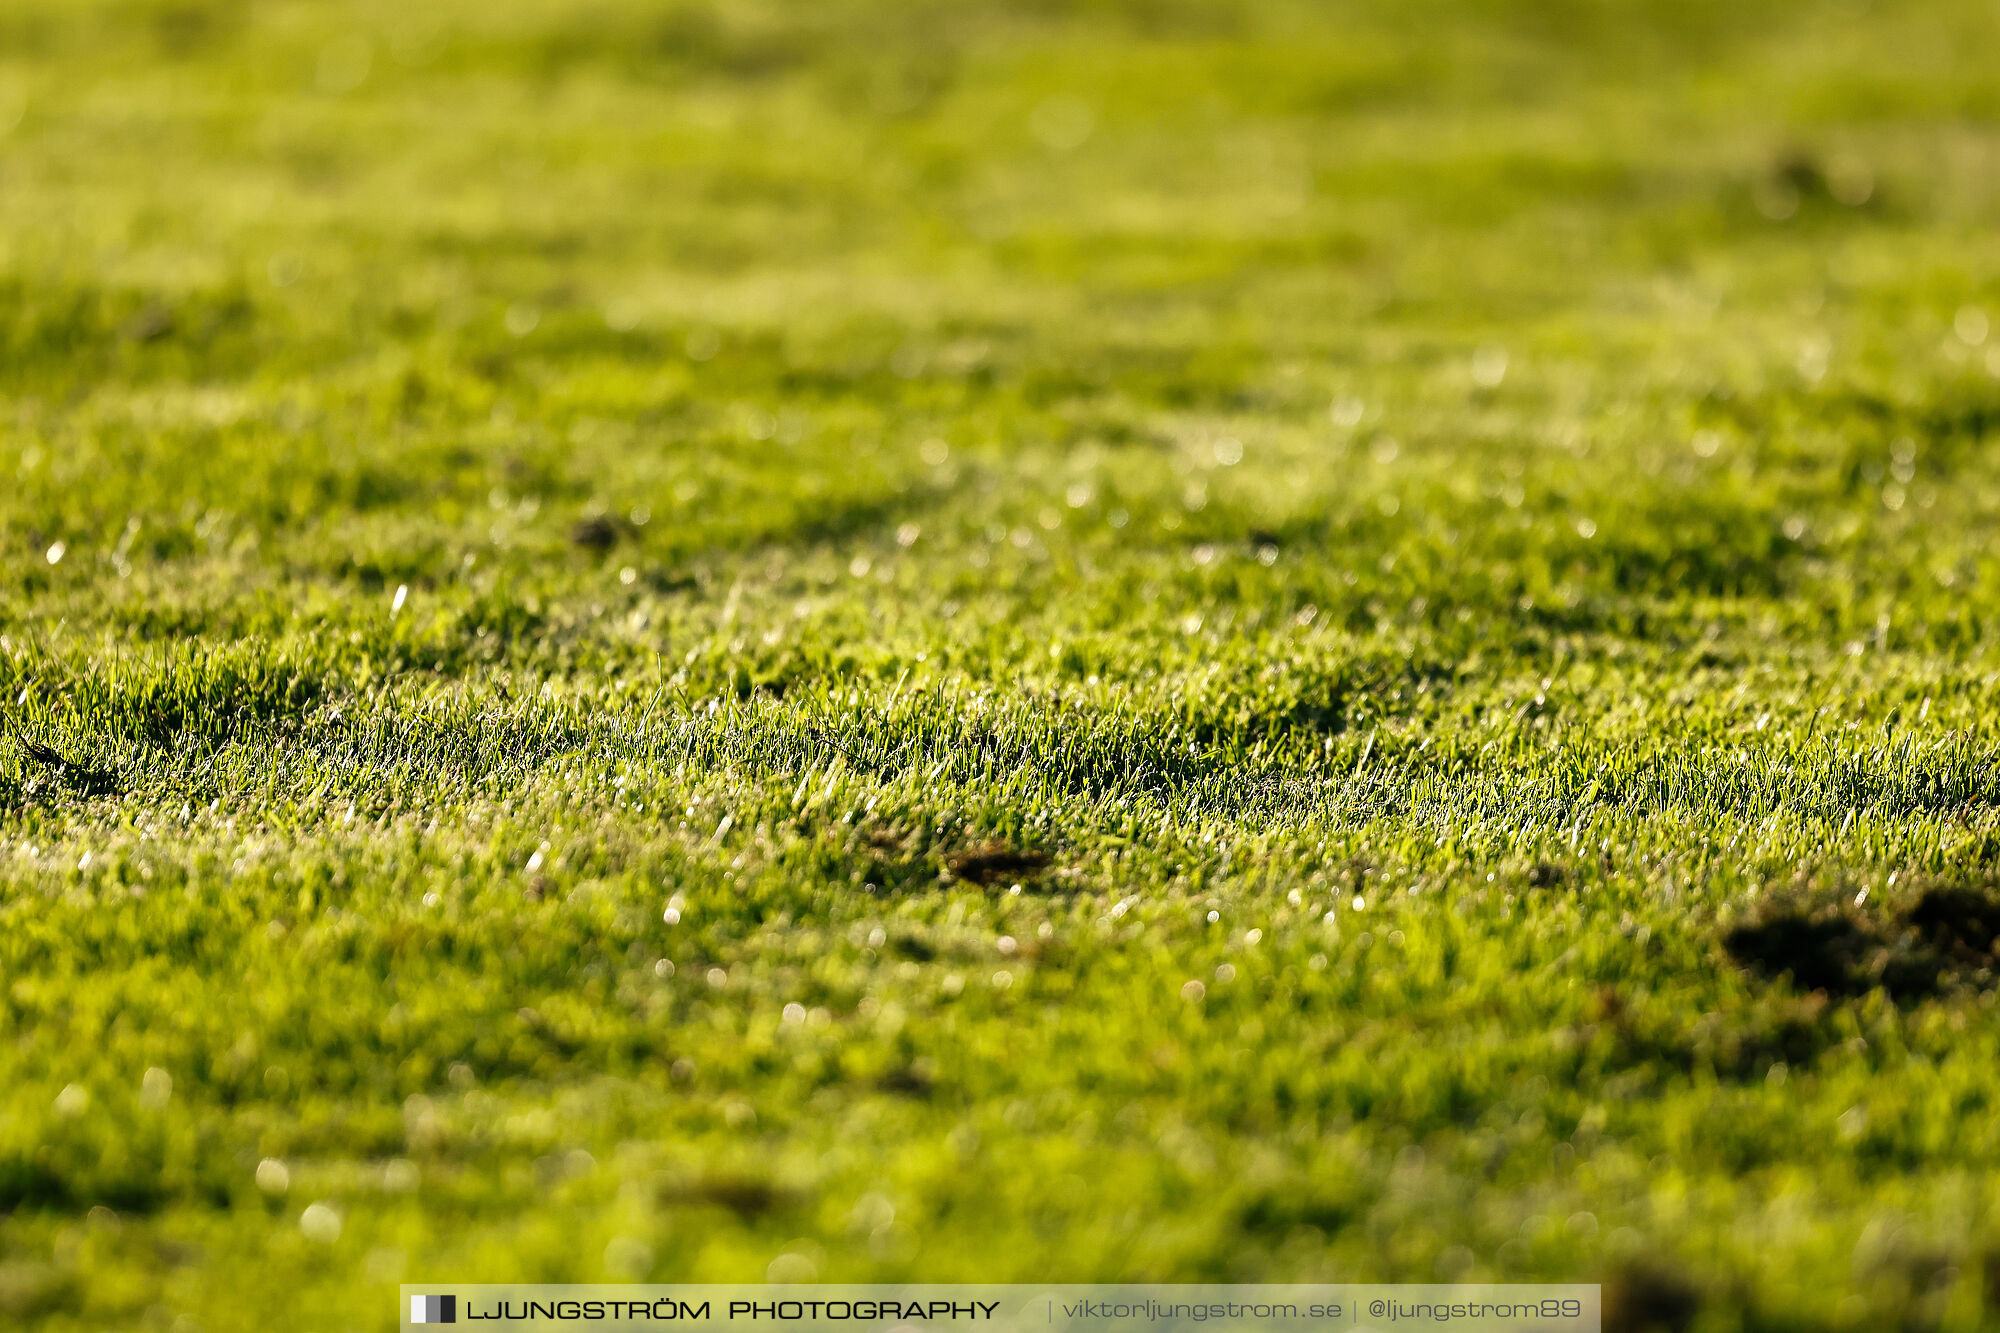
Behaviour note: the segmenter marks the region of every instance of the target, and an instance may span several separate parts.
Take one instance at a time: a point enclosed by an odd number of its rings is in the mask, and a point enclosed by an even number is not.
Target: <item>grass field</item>
[[[2000,9],[1988,0],[1535,0],[916,2],[9,0],[0,13],[0,1326],[33,1330],[387,1329],[400,1280],[1604,1280],[1615,1329],[1972,1329],[2000,1321],[2000,544]]]

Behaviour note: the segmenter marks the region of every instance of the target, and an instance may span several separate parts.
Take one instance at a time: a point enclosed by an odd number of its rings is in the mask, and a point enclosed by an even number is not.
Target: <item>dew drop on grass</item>
[[[255,1181],[258,1189],[266,1195],[277,1196],[288,1192],[290,1184],[289,1171],[284,1162],[271,1158],[264,1158],[258,1165],[255,1172]]]
[[[1198,1002],[1204,998],[1206,989],[1204,983],[1197,979],[1189,979],[1181,988],[1180,993],[1183,999],[1189,1002]]]
[[[339,1239],[342,1229],[342,1217],[338,1210],[329,1204],[319,1202],[308,1206],[300,1216],[300,1227],[307,1238],[322,1244],[331,1244]]]
[[[66,544],[61,541],[56,541],[47,548],[46,555],[47,563],[52,566],[59,564],[65,556],[67,549]]]
[[[65,1086],[54,1098],[53,1107],[58,1114],[67,1117],[73,1117],[81,1114],[88,1108],[90,1100],[88,1091],[80,1085],[72,1083]]]
[[[155,1066],[147,1069],[141,1079],[140,1100],[142,1105],[150,1109],[164,1108],[172,1099],[173,1079],[166,1069]]]
[[[794,1284],[815,1282],[819,1274],[817,1267],[807,1255],[796,1253],[784,1253],[773,1259],[767,1269],[767,1281],[776,1284]]]
[[[1096,122],[1095,112],[1089,104],[1070,96],[1058,96],[1047,99],[1036,106],[1029,117],[1030,131],[1051,152],[1067,153],[1081,146],[1092,135]]]
[[[893,1202],[882,1193],[870,1192],[862,1196],[851,1211],[851,1223],[855,1230],[865,1232],[879,1231],[890,1226],[895,1220],[896,1212]]]
[[[503,316],[504,325],[511,335],[518,338],[525,337],[536,329],[540,322],[540,313],[534,306],[518,303],[509,306]]]
[[[1477,386],[1488,389],[1496,388],[1504,381],[1509,365],[1508,353],[1498,346],[1486,346],[1477,350],[1473,356],[1470,369],[1471,377]]]

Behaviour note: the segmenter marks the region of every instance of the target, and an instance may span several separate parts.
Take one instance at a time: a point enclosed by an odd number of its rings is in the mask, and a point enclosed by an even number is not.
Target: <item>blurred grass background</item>
[[[2000,850],[1994,646],[2000,409],[2000,6],[1966,2],[638,4],[10,0],[0,22],[0,952],[0,1320],[31,1328],[386,1328],[399,1280],[1601,1278],[1618,1328],[1983,1328],[1999,1305],[1990,885]]]

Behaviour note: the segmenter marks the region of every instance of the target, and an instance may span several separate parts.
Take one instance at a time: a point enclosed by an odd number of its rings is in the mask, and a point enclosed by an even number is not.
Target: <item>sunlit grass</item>
[[[45,1328],[389,1327],[397,1282],[439,1279],[1605,1280],[1616,1329],[1696,1308],[1703,1329],[1974,1328],[1989,1322],[2000,1140],[1989,894],[2000,897],[1996,500],[2000,495],[2000,102],[1989,4],[1359,4],[271,5],[25,0],[0,22],[0,1325]]]

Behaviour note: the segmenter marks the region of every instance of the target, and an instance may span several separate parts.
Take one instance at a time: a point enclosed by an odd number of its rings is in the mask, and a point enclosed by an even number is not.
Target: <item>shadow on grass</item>
[[[1879,987],[1898,1001],[1916,1001],[1960,986],[1988,990],[1995,983],[1995,944],[2000,941],[2000,895],[1993,886],[1934,885],[1892,912],[1867,914],[1841,899],[1830,902],[1792,898],[1780,901],[1730,930],[1723,938],[1723,949],[1741,966],[1767,979],[1788,979],[1799,988],[1838,997],[1858,996]]]

